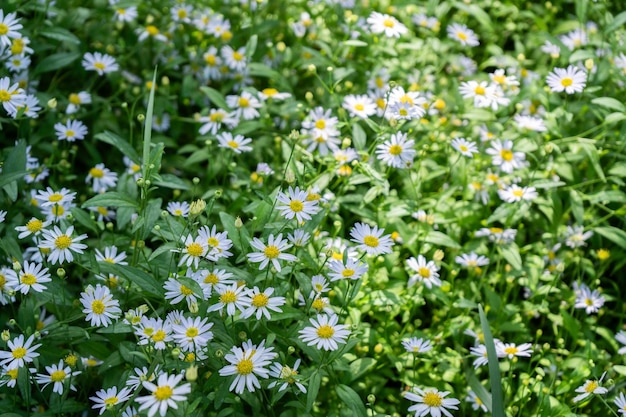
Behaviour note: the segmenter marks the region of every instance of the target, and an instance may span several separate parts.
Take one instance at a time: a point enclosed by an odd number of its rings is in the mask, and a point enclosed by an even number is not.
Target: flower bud
[[[51,98],[53,99],[48,100],[47,104],[48,108],[53,109],[55,109],[56,108],[58,103],[57,102],[56,98]]]
[[[188,381],[193,382],[197,380],[198,376],[198,367],[192,364],[185,371],[185,379]]]
[[[58,268],[56,272],[57,276],[62,279],[66,276],[66,272],[64,268]]]
[[[145,115],[143,114],[139,114],[138,116],[137,114],[137,119],[139,122],[143,122],[145,119]]]
[[[4,342],[8,342],[10,339],[10,334],[9,330],[3,330],[1,334],[1,338]]]
[[[237,217],[235,220],[234,225],[237,229],[241,229],[239,228],[243,227],[243,223],[240,217]]]

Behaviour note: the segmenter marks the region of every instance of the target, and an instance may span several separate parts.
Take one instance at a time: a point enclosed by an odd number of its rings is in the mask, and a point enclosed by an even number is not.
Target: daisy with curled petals
[[[69,142],[73,142],[77,140],[83,140],[88,133],[88,129],[81,121],[77,120],[67,120],[65,124],[59,122],[54,125],[55,130],[58,141],[66,140]]]
[[[51,281],[51,276],[48,272],[48,268],[44,268],[43,264],[25,261],[20,271],[16,272],[12,270],[7,270],[6,285],[23,294],[28,294],[30,290],[37,292],[41,292],[46,290],[46,286],[41,284]]]
[[[586,245],[586,240],[593,236],[593,232],[591,231],[584,232],[584,226],[569,226],[568,224],[565,234],[564,238],[566,246],[573,248],[581,247]]]
[[[99,409],[99,415],[101,415],[115,406],[128,400],[132,395],[131,388],[125,387],[118,391],[116,386],[106,389],[102,389],[96,392],[94,396],[88,398],[95,403],[92,408],[96,410]]]
[[[173,216],[186,218],[188,216],[190,208],[190,204],[185,201],[180,202],[172,201],[168,203],[166,208],[169,213]]]
[[[297,257],[293,255],[285,253],[283,252],[291,247],[287,240],[282,238],[282,234],[278,234],[276,237],[271,233],[268,238],[268,244],[264,244],[261,240],[255,237],[249,244],[260,252],[255,252],[247,254],[247,256],[250,262],[260,262],[259,270],[264,269],[271,262],[273,267],[279,272],[282,270],[278,260],[284,260],[290,262],[296,261]]]
[[[252,150],[252,146],[248,146],[253,140],[249,138],[246,138],[242,135],[237,135],[233,137],[232,133],[228,132],[222,132],[216,136],[219,143],[219,147],[230,149],[234,152],[240,154],[243,152],[248,152]]]
[[[330,270],[329,277],[332,282],[345,279],[356,280],[368,271],[368,265],[353,258],[348,258],[345,263],[339,260],[331,260],[329,267]]]
[[[234,109],[232,115],[239,119],[249,120],[254,119],[260,116],[260,114],[257,109],[262,107],[264,105],[253,94],[247,91],[243,91],[240,95],[229,95],[225,98],[229,108]]]
[[[414,157],[416,153],[415,149],[413,149],[415,142],[412,140],[407,140],[407,134],[399,132],[391,135],[390,139],[377,146],[376,149],[377,158],[385,163],[389,166],[397,168],[408,168],[412,166]]]
[[[80,301],[84,308],[82,311],[86,314],[85,320],[90,321],[92,326],[101,326],[106,327],[112,323],[112,319],[116,319],[120,317],[122,311],[119,307],[119,301],[114,299],[108,287],[97,284],[95,288],[90,284],[81,295]]]
[[[457,405],[461,402],[457,399],[451,398],[444,398],[450,393],[447,391],[441,392],[436,389],[430,389],[424,390],[414,387],[412,392],[404,392],[403,395],[406,399],[417,403],[408,408],[408,412],[415,412],[416,417],[420,416],[421,417],[429,414],[433,417],[440,417],[442,414],[448,417],[454,417],[447,409],[458,410]]]
[[[0,350],[0,365],[8,369],[15,369],[23,367],[27,363],[33,362],[34,358],[40,356],[36,351],[42,344],[32,344],[34,340],[34,335],[31,335],[25,342],[24,337],[22,334],[7,342],[8,351],[4,351]]]
[[[532,343],[524,343],[520,345],[517,345],[513,343],[509,343],[497,342],[495,348],[496,346],[496,352],[498,357],[508,357],[508,359],[512,359],[516,356],[523,357],[530,357],[532,352]]]
[[[195,351],[200,350],[206,347],[209,341],[213,340],[213,332],[209,331],[213,327],[213,323],[209,322],[207,318],[195,317],[196,318],[183,317],[180,324],[174,324],[172,328],[174,341],[178,344],[183,351]]]
[[[139,411],[148,409],[148,417],[152,417],[158,412],[161,417],[165,417],[167,413],[168,408],[178,409],[178,402],[186,401],[186,394],[191,393],[191,384],[187,383],[177,386],[183,377],[183,374],[171,375],[163,372],[158,378],[156,384],[148,381],[143,381],[143,387],[150,391],[150,395],[138,397],[134,400],[140,404]]]
[[[47,374],[37,374],[35,379],[38,384],[43,384],[42,389],[51,384],[53,384],[53,392],[62,395],[65,387],[64,386],[66,381],[70,381],[72,377],[79,375],[82,371],[74,371],[73,373],[69,366],[64,366],[63,360],[61,359],[58,364],[54,364],[50,366],[45,367]],[[76,391],[76,388],[72,385],[69,386],[72,391]]]
[[[473,157],[473,154],[479,153],[477,146],[474,142],[469,141],[464,138],[454,138],[451,143],[452,147],[459,152],[464,156],[471,158]]]
[[[439,274],[438,272],[440,268],[436,265],[434,261],[426,261],[426,258],[422,255],[418,255],[418,258],[412,257],[407,260],[407,266],[416,273],[409,278],[408,287],[415,285],[418,281],[424,283],[424,285],[430,289],[433,285],[439,287],[442,283],[439,278]]]
[[[581,284],[576,294],[576,298],[574,308],[580,309],[584,309],[588,315],[593,313],[597,313],[599,309],[603,306],[605,302],[605,298],[601,296],[599,290],[592,290],[587,286],[585,284]]]
[[[349,233],[352,238],[351,241],[358,244],[357,249],[363,250],[369,255],[379,255],[389,253],[391,253],[391,248],[393,245],[393,240],[391,239],[391,235],[383,235],[385,229],[380,229],[376,226],[372,227],[363,223],[356,223]]]
[[[86,70],[91,71],[95,71],[101,76],[108,73],[114,72],[119,70],[119,66],[116,61],[112,56],[98,52],[92,53],[87,52],[83,58],[82,65]]]
[[[251,300],[248,295],[249,289],[244,286],[240,286],[236,283],[234,283],[229,286],[221,286],[216,288],[216,291],[219,296],[218,304],[211,305],[206,312],[219,311],[221,315],[225,307],[228,316],[234,316],[237,310],[244,312],[251,304]]]
[[[278,203],[276,207],[286,219],[292,219],[295,217],[300,224],[304,223],[307,220],[311,220],[311,216],[316,214],[319,210],[318,204],[318,200],[308,200],[308,192],[297,187],[294,189],[290,186],[288,189],[287,193],[279,191],[276,197]]]
[[[337,314],[327,315],[318,314],[316,318],[310,318],[310,322],[312,326],[306,327],[299,331],[301,340],[309,346],[316,346],[317,349],[322,349],[328,351],[334,351],[339,348],[338,343],[345,344],[350,332],[347,325],[341,325],[337,324],[338,318]]]
[[[179,262],[178,266],[185,265],[189,267],[193,266],[197,270],[200,259],[206,255],[208,250],[208,245],[205,240],[198,237],[194,238],[190,233],[189,235],[180,237],[185,247],[181,249],[173,249],[172,252],[179,252],[183,254]]]
[[[470,348],[470,355],[477,357],[473,362],[474,368],[477,369],[481,366],[488,364],[488,355],[486,345],[482,344],[478,345]]]
[[[417,353],[424,353],[430,351],[432,347],[430,340],[425,340],[421,338],[411,337],[413,338],[403,340],[402,343],[403,346],[407,352],[416,354]]]
[[[232,246],[232,240],[228,239],[228,232],[218,232],[216,226],[214,225],[210,228],[206,225],[199,229],[198,234],[199,239],[206,241],[208,247],[208,251],[206,255],[206,258],[212,261],[216,261],[220,258],[227,258],[233,255],[229,250]]]
[[[68,262],[73,262],[74,258],[72,253],[84,253],[83,249],[87,249],[87,245],[78,242],[88,237],[85,233],[74,238],[72,235],[74,231],[74,226],[70,226],[63,232],[58,226],[54,226],[54,230],[42,230],[42,240],[38,246],[41,249],[49,251],[47,259],[52,264]]]
[[[570,65],[566,68],[556,68],[547,76],[546,81],[552,92],[562,92],[564,91],[568,94],[573,94],[578,92],[582,92],[586,85],[587,78],[587,74],[583,71],[572,65]]]
[[[302,393],[308,393],[305,387],[299,380],[300,377],[298,371],[301,360],[297,359],[294,364],[293,368],[290,367],[277,362],[273,363],[270,369],[270,375],[278,380],[271,382],[268,386],[268,388],[273,388],[282,382],[278,389],[279,392],[284,390],[291,385],[295,385]]]
[[[256,319],[259,320],[264,316],[268,321],[271,317],[269,310],[276,312],[282,312],[280,306],[284,305],[286,301],[285,297],[270,297],[274,292],[274,288],[270,287],[261,292],[259,288],[255,286],[250,292],[249,295],[251,301],[249,307],[241,313],[241,318],[247,318],[255,315]]]
[[[464,46],[478,46],[480,43],[474,31],[473,31],[463,24],[453,23],[447,27],[448,37],[458,42]]]
[[[110,169],[106,168],[104,164],[101,163],[90,169],[85,181],[87,183],[92,183],[92,188],[95,193],[102,193],[106,192],[109,188],[113,188],[116,186],[118,178],[117,173],[111,171]]]
[[[384,33],[385,36],[398,38],[402,35],[407,33],[408,31],[407,27],[401,23],[394,17],[387,14],[382,14],[378,12],[372,12],[367,20],[371,32],[375,34]]]
[[[508,203],[512,203],[517,202],[524,200],[530,201],[536,199],[538,196],[538,194],[535,187],[521,187],[515,184],[506,187],[498,190],[498,194],[502,200]]]
[[[242,394],[246,388],[250,393],[261,387],[258,377],[265,378],[269,378],[269,370],[266,368],[277,355],[272,347],[266,348],[264,340],[257,347],[250,339],[240,347],[234,346],[229,354],[223,356],[230,364],[220,369],[219,376],[226,376],[237,375],[228,389],[238,394]]]

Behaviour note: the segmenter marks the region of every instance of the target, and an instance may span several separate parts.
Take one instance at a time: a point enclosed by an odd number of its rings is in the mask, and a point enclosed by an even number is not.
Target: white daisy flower
[[[583,71],[572,65],[570,65],[566,68],[554,68],[552,72],[547,76],[546,81],[552,92],[562,92],[564,91],[568,94],[572,94],[583,91],[586,85],[587,78],[587,74]]]
[[[0,80],[0,102],[3,106],[6,112],[13,117],[16,116],[20,107],[24,106],[26,99],[26,95],[23,89],[20,88],[18,83],[11,84],[11,79],[8,77],[2,77]],[[1,8],[0,13],[2,13]]]
[[[591,291],[590,288],[583,284],[580,287],[575,300],[574,308],[580,309],[584,309],[588,315],[590,314],[597,313],[599,309],[603,306],[605,302],[605,298],[601,296],[599,291],[595,290]]]
[[[269,378],[269,371],[265,368],[270,364],[271,360],[277,357],[273,347],[266,348],[264,340],[257,346],[253,344],[250,339],[240,347],[235,346],[231,349],[231,353],[225,355],[224,358],[231,364],[224,367],[219,370],[219,375],[224,376],[237,375],[228,389],[242,395],[245,389],[252,392],[261,387],[258,378]]]
[[[219,142],[219,147],[230,149],[237,154],[241,154],[243,152],[248,152],[252,150],[252,147],[247,145],[252,143],[252,139],[246,138],[242,135],[237,135],[233,137],[232,133],[228,132],[223,132],[215,135]]]
[[[403,340],[402,343],[403,346],[407,352],[416,354],[417,353],[424,353],[430,351],[432,347],[430,340],[414,337]]]
[[[280,306],[284,305],[286,301],[285,297],[271,297],[275,289],[271,287],[266,288],[262,293],[259,288],[255,286],[248,294],[251,300],[250,305],[247,309],[242,312],[241,318],[247,318],[255,315],[257,320],[260,320],[263,316],[269,320],[271,319],[270,310],[277,312],[283,312]]]
[[[169,302],[173,305],[177,304],[184,300],[186,301],[189,307],[192,305],[197,304],[200,295],[195,293],[192,288],[190,288],[179,281],[175,278],[168,278],[168,280],[164,283],[163,287],[165,290],[165,299],[170,301]]]
[[[67,120],[65,124],[59,122],[54,125],[55,130],[58,141],[66,140],[69,142],[73,142],[77,140],[83,140],[88,133],[88,129],[81,121],[77,120]]]
[[[488,412],[488,409],[481,399],[470,389],[468,393],[467,397],[465,397],[465,401],[470,403],[472,407],[473,410],[477,410],[480,409],[484,412]]]
[[[615,335],[615,339],[621,344],[625,346],[620,347],[620,348],[617,353],[621,355],[622,355],[626,354],[626,332],[622,330]]]
[[[606,373],[605,372],[599,380],[586,380],[584,384],[576,389],[575,392],[580,393],[580,394],[573,398],[573,402],[579,402],[593,395],[593,394],[600,395],[606,394],[609,390],[607,388],[600,386],[601,383]]]
[[[42,292],[48,288],[42,284],[51,281],[51,276],[48,272],[48,268],[46,268],[40,263],[31,262],[25,261],[20,271],[16,272],[12,270],[7,270],[6,281],[6,285],[15,291],[24,294],[28,294],[30,290],[37,292]]]
[[[95,71],[101,76],[108,73],[114,72],[119,70],[119,66],[116,61],[112,56],[98,52],[92,53],[87,52],[83,58],[82,65],[86,70],[91,71]]]
[[[278,379],[272,382],[268,385],[268,388],[272,388],[282,383],[278,389],[279,392],[285,390],[290,386],[295,384],[302,394],[307,392],[306,388],[299,380],[300,376],[298,372],[298,368],[302,360],[297,359],[292,367],[276,362],[272,364],[269,375]]]
[[[351,117],[367,118],[375,114],[376,114],[376,104],[369,96],[365,95],[346,95],[343,100],[342,107],[348,111]]]
[[[131,22],[135,20],[138,16],[137,6],[130,6],[125,8],[115,7],[115,19],[120,22]]]
[[[377,158],[385,163],[389,166],[397,168],[408,168],[412,166],[416,151],[414,148],[415,142],[412,140],[407,140],[407,134],[399,132],[391,135],[390,139],[377,146],[376,149]]]
[[[230,45],[226,45],[221,48],[220,53],[227,65],[230,69],[236,72],[241,72],[245,69],[247,65],[246,52],[245,46],[241,47],[237,50],[233,49]]]
[[[174,341],[178,344],[183,351],[198,351],[204,349],[213,338],[213,332],[209,331],[213,327],[213,323],[209,322],[207,318],[196,317],[194,318],[183,317],[180,324],[174,324],[172,328]]]
[[[226,308],[226,312],[228,316],[234,316],[237,310],[244,312],[251,304],[251,300],[248,295],[249,289],[244,286],[239,286],[236,282],[228,286],[220,286],[214,289],[219,296],[218,303],[213,305],[208,308],[207,312],[218,311],[222,314],[224,308]]]
[[[163,350],[167,347],[166,343],[172,341],[172,326],[169,321],[165,321],[160,318],[151,318],[143,316],[139,324],[133,327],[135,331],[135,333],[140,339],[138,343],[140,345],[145,345],[152,344],[153,348],[159,350]]]
[[[308,153],[317,150],[321,156],[327,155],[329,151],[333,151],[339,148],[339,136],[340,132],[337,128],[338,121],[337,117],[331,116],[333,110],[317,107],[310,111],[306,119],[302,122],[303,134],[305,137],[303,143],[307,148]]]
[[[293,255],[285,253],[284,252],[291,247],[287,240],[282,238],[282,233],[275,236],[273,234],[269,234],[267,246],[259,239],[255,237],[249,244],[260,252],[255,252],[247,254],[248,260],[251,262],[260,262],[259,270],[264,269],[271,262],[272,266],[279,272],[282,270],[278,260],[283,260],[289,262],[297,261],[297,257]]]
[[[143,381],[142,385],[152,394],[139,397],[134,400],[140,404],[139,411],[148,409],[148,417],[152,417],[158,412],[161,417],[165,417],[167,413],[168,408],[178,409],[178,402],[183,402],[187,400],[186,394],[191,393],[191,384],[187,383],[177,386],[185,374],[171,375],[163,372],[158,378],[156,384],[148,381]]]
[[[232,285],[236,281],[230,278],[234,275],[233,274],[220,269],[215,269],[213,271],[202,269],[192,273],[192,278],[199,283],[203,291],[204,300],[207,300],[212,296],[212,291],[218,287]]]
[[[345,344],[350,332],[347,325],[338,325],[338,316],[334,314],[330,315],[326,315],[318,314],[316,318],[310,318],[310,322],[312,326],[306,327],[299,331],[300,339],[309,346],[316,346],[316,348],[328,351],[333,351],[339,348],[338,343]]]
[[[264,105],[251,93],[247,91],[243,91],[240,95],[230,95],[226,96],[226,102],[230,109],[234,109],[233,116],[239,119],[249,120],[258,118],[260,115],[257,109],[261,108]]]
[[[319,212],[318,200],[309,200],[307,191],[302,190],[297,186],[294,190],[290,185],[286,194],[285,192],[279,191],[276,197],[277,202],[276,209],[280,211],[282,216],[289,220],[294,218],[301,224],[308,220],[311,220],[311,216]]]
[[[211,109],[208,116],[202,116],[198,121],[203,124],[198,131],[202,136],[208,133],[211,135],[216,135],[219,130],[223,125],[230,129],[234,128],[238,123],[238,118],[234,114],[222,109]]]
[[[484,266],[489,264],[489,259],[482,255],[478,255],[473,252],[468,253],[470,254],[462,254],[459,256],[455,257],[455,262],[460,265],[467,268],[474,268]]]
[[[495,343],[496,352],[498,357],[508,357],[508,359],[512,359],[516,356],[521,357],[530,357],[532,352],[532,343],[524,343],[520,345],[517,345],[513,343],[504,343],[499,341]]]
[[[39,236],[43,230],[52,223],[49,221],[43,221],[33,217],[23,226],[18,226],[14,229],[19,232],[18,239],[22,239],[32,235],[34,237]]]
[[[516,184],[513,184],[509,186],[505,186],[505,188],[498,190],[498,194],[500,198],[504,201],[508,203],[512,203],[522,201],[522,200],[531,201],[537,198],[538,194],[535,187],[521,187]]]
[[[578,247],[585,246],[587,241],[594,233],[591,231],[584,232],[584,226],[567,226],[564,238],[566,246],[574,249]]]
[[[90,169],[85,181],[87,183],[92,183],[92,188],[95,193],[104,193],[109,189],[115,187],[117,183],[118,177],[117,173],[113,172],[109,169],[105,167],[104,163],[101,163]]]
[[[434,417],[440,417],[442,414],[448,417],[454,417],[447,409],[458,410],[457,406],[460,402],[459,400],[452,398],[444,398],[450,393],[447,391],[441,392],[436,389],[428,389],[424,391],[414,386],[413,392],[404,392],[403,394],[404,398],[417,403],[408,408],[408,412],[415,412],[415,416],[425,416],[429,414]]]
[[[469,141],[464,138],[454,138],[451,143],[452,147],[459,152],[464,156],[471,158],[473,157],[473,154],[479,153],[476,143]]]
[[[418,255],[418,258],[412,257],[407,260],[407,266],[416,273],[410,277],[407,285],[410,287],[414,285],[419,281],[424,283],[424,285],[430,289],[433,285],[437,287],[441,286],[442,282],[439,278],[439,274],[438,272],[440,268],[436,265],[434,261],[426,261],[426,258],[422,255]]]
[[[49,187],[45,191],[40,189],[34,197],[39,203],[39,206],[43,208],[44,207],[58,205],[64,205],[72,202],[76,195],[76,192],[72,192],[72,191],[63,187],[60,191],[56,191]]]
[[[458,42],[464,46],[478,46],[480,43],[474,31],[473,31],[463,24],[455,23],[451,23],[447,28],[448,37]]]
[[[185,201],[180,202],[172,201],[168,203],[166,209],[172,216],[185,218],[188,216],[190,208],[190,204]]]
[[[620,393],[618,397],[614,399],[614,403],[618,408],[618,412],[622,415],[626,415],[626,398],[624,394],[625,393]]]
[[[82,312],[86,314],[85,320],[90,321],[91,326],[106,327],[112,323],[112,319],[117,320],[120,316],[122,311],[119,307],[119,301],[114,299],[108,287],[97,284],[95,288],[90,284],[81,294],[80,301],[84,308]]]
[[[133,392],[142,385],[143,381],[147,381],[151,382],[155,381],[157,377],[160,373],[160,365],[156,365],[155,369],[149,375],[149,369],[145,366],[141,368],[137,367],[133,370],[134,374],[131,374],[126,382],[126,386],[130,388]]]
[[[330,270],[329,277],[332,282],[345,279],[356,280],[368,271],[368,265],[356,259],[348,257],[345,264],[344,264],[342,260],[331,260],[328,266]]]
[[[99,411],[99,415],[101,415],[115,406],[120,404],[130,399],[133,393],[131,389],[127,387],[122,388],[118,393],[118,387],[114,386],[107,389],[102,389],[96,392],[94,396],[88,398],[95,403],[92,408]]]
[[[290,93],[284,92],[279,92],[277,89],[273,88],[266,88],[259,92],[259,96],[262,100],[266,101],[270,99],[275,101],[284,100],[292,96]]]
[[[202,239],[200,236],[194,238],[191,234],[184,236],[180,236],[185,248],[177,249],[173,249],[172,252],[178,252],[183,254],[177,266],[186,265],[189,269],[193,264],[194,270],[198,268],[200,259],[204,257],[207,253],[209,248],[206,239]]]
[[[352,238],[351,241],[358,244],[357,249],[363,250],[369,255],[379,255],[389,253],[391,253],[391,248],[393,245],[393,240],[391,239],[391,235],[383,235],[385,229],[380,229],[376,226],[372,227],[363,223],[356,223],[349,233]]]
[[[105,262],[113,264],[122,265],[129,265],[125,260],[127,256],[124,250],[118,254],[118,247],[114,246],[108,246],[104,248],[104,254],[97,248],[95,248],[96,256],[96,261],[101,262]]]
[[[500,167],[501,171],[507,173],[511,173],[516,169],[524,168],[527,164],[525,160],[525,154],[522,152],[513,152],[513,142],[510,140],[499,141],[501,140],[496,140],[491,142],[491,147],[486,150],[487,154],[492,155],[492,164]]]
[[[408,31],[407,27],[401,23],[394,17],[387,14],[382,14],[378,12],[372,12],[367,19],[368,24],[372,33],[377,34],[384,33],[385,36],[398,38],[402,35],[407,33]]]
[[[87,245],[78,242],[88,237],[85,233],[76,237],[72,237],[74,226],[69,226],[64,233],[58,226],[54,226],[54,230],[42,230],[42,240],[38,246],[40,249],[50,251],[47,258],[48,262],[52,263],[52,264],[68,262],[73,262],[74,258],[73,253],[84,253],[83,249],[87,249]]]
[[[43,384],[42,390],[43,389],[50,384],[53,384],[53,392],[62,395],[64,391],[64,386],[66,382],[71,380],[75,376],[79,375],[82,371],[72,371],[69,366],[64,366],[63,360],[60,360],[58,364],[54,364],[50,366],[45,367],[47,373],[45,374],[40,373],[35,376],[35,381],[39,384]],[[74,385],[70,385],[71,391],[76,391],[76,387]]]
[[[216,226],[214,225],[210,228],[206,225],[198,230],[198,238],[203,241],[205,241],[208,247],[208,251],[205,256],[212,261],[216,261],[221,258],[227,258],[233,255],[229,250],[232,246],[232,240],[228,239],[228,232],[218,232]]]
[[[145,27],[136,29],[136,33],[138,34],[138,39],[140,42],[150,38],[162,42],[167,42],[168,38],[163,34],[159,30],[156,26],[152,25],[148,25]]]
[[[548,130],[542,118],[525,115],[518,114],[514,116],[514,120],[517,124],[517,127],[522,130],[528,130],[540,132],[544,132]]]
[[[477,358],[472,362],[476,370],[479,367],[488,364],[488,355],[486,347],[484,344],[480,344],[480,345],[470,348],[470,354]]]
[[[69,96],[69,103],[66,109],[66,114],[74,114],[79,110],[81,105],[86,104],[90,104],[92,101],[91,96],[87,91],[82,91],[78,93],[71,93]]]
[[[14,339],[8,341],[7,344],[8,351],[4,351],[0,350],[0,366],[6,367],[6,369],[13,369],[25,367],[25,364],[33,362],[34,359],[40,355],[36,351],[42,344],[32,344],[34,340],[34,335],[31,335],[25,342],[24,335],[21,334]]]
[[[288,241],[292,243],[295,247],[303,247],[307,244],[311,237],[310,233],[306,232],[302,229],[297,229],[292,232],[294,233],[289,232],[287,237]]]
[[[20,18],[17,18],[17,13],[14,12],[5,14],[4,10],[0,9],[0,46],[11,47],[13,39],[18,39],[22,37],[22,34],[18,30],[23,29],[23,25],[19,23]]]

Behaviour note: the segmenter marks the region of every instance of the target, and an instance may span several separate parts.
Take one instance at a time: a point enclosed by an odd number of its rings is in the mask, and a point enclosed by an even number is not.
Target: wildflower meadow
[[[626,14],[622,0],[423,0],[1,0],[0,13],[0,416],[268,416],[416,416],[574,417],[626,415]]]

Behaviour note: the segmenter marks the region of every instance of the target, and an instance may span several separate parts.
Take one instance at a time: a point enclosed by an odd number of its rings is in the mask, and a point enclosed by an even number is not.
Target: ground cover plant
[[[626,330],[624,317],[626,130],[626,15],[617,1],[336,1],[4,0],[0,7],[0,324],[0,413],[5,416],[47,415],[172,416],[582,416],[626,414]]]

